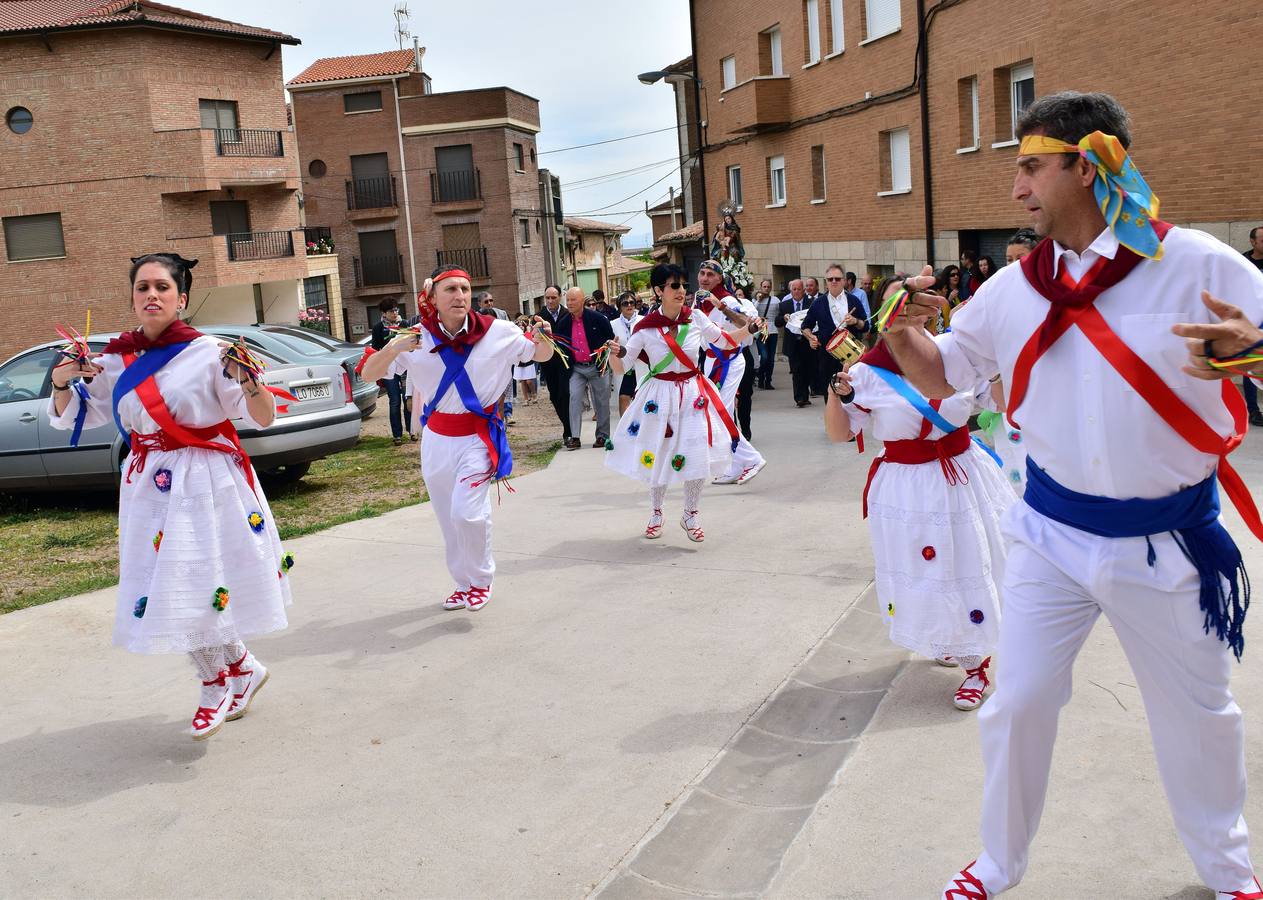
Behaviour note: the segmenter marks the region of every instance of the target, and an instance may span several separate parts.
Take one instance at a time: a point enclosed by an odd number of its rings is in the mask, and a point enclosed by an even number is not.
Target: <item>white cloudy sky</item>
[[[582,4],[571,0],[464,0],[410,0],[411,29],[426,49],[424,66],[438,92],[504,85],[538,98],[541,104],[540,164],[560,175],[564,185],[677,158],[678,149],[674,130],[592,148],[553,153],[546,151],[675,126],[672,88],[662,83],[647,88],[636,80],[637,73],[659,69],[689,55],[688,0],[643,0],[633,5]],[[395,50],[393,0],[173,0],[173,4],[219,17],[282,31],[302,40],[300,47],[284,47],[284,70],[287,81],[317,58]],[[678,165],[667,161],[658,167],[563,191],[566,214],[583,214],[632,227],[623,245],[646,244],[650,229],[647,217],[633,213],[666,198],[668,185],[680,188]],[[589,213],[601,209],[620,214],[609,216]]]

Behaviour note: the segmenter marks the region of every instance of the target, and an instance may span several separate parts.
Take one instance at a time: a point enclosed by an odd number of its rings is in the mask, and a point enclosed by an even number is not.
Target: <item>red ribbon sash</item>
[[[1148,403],[1155,413],[1194,449],[1218,457],[1218,477],[1226,493],[1255,537],[1263,542],[1263,520],[1247,487],[1226,457],[1242,443],[1247,425],[1247,411],[1243,399],[1228,379],[1223,382],[1223,401],[1234,421],[1233,434],[1226,438],[1220,436],[1164,382],[1158,374],[1115,333],[1093,304],[1102,291],[1097,280],[1115,261],[1102,259],[1076,284],[1064,268],[1054,289],[1031,274],[1035,266],[1023,266],[1031,285],[1054,304],[1048,318],[1024,345],[1015,363],[1008,407],[1008,420],[1016,427],[1015,412],[1025,397],[1033,367],[1046,350],[1072,327],[1076,326],[1127,383]],[[1092,298],[1078,305],[1084,294]]]
[[[736,424],[727,410],[714,386],[698,369],[696,365],[683,350],[676,340],[675,335],[665,328],[659,330],[668,348],[690,375],[695,377],[701,391],[712,405],[728,432],[730,439],[737,440],[738,432]],[[708,429],[708,445],[713,445],[713,437],[710,431],[710,417],[708,413],[707,417]]]
[[[162,449],[175,449],[181,447],[195,447],[228,454],[239,464],[252,491],[256,491],[253,469],[248,455],[241,445],[236,430],[228,419],[207,428],[191,429],[177,422],[167,406],[157,386],[155,377],[151,376],[135,388],[135,393],[164,436],[161,442],[166,445]],[[132,470],[143,471],[145,457],[150,446],[134,432],[131,444],[134,458],[129,469],[128,481]],[[136,360],[135,354],[125,353],[122,357],[126,367]],[[212,440],[215,435],[228,440],[228,444]]]

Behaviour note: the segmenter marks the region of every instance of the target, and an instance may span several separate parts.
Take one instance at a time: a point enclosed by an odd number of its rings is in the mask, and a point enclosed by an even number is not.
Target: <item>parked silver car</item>
[[[51,428],[45,412],[51,390],[50,371],[62,342],[48,342],[22,352],[0,365],[0,491],[56,490],[117,485],[128,449],[113,422],[83,431],[78,448],[69,447],[70,432]],[[284,389],[299,399],[295,402],[279,399],[277,420],[267,430],[254,429],[234,420],[243,445],[258,471],[296,479],[306,474],[311,462],[355,445],[361,430],[361,415],[352,398],[349,376],[337,362],[308,365],[288,364],[264,350],[254,349],[268,364],[263,383]],[[104,334],[91,337],[92,350],[100,350],[112,335]]]
[[[363,354],[363,348],[312,330],[283,324],[241,325],[199,325],[197,330],[232,342],[242,337],[253,350],[261,350],[289,363],[303,365],[337,363],[346,371],[351,383],[354,400],[364,419],[374,411],[379,392],[376,383],[363,381],[354,370]]]

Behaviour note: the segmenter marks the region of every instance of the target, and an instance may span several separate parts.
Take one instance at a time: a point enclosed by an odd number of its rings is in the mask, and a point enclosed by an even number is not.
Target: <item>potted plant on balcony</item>
[[[328,334],[331,330],[330,317],[326,309],[322,307],[314,307],[298,311],[298,323],[302,327]]]

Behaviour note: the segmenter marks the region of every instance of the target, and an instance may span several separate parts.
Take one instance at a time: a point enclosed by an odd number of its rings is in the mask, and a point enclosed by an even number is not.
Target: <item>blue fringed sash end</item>
[[[1035,510],[1051,519],[1089,533],[1107,537],[1146,537],[1147,561],[1152,568],[1157,558],[1148,536],[1168,531],[1200,576],[1199,604],[1204,614],[1204,629],[1228,645],[1239,661],[1244,651],[1243,628],[1250,601],[1250,584],[1240,550],[1219,519],[1220,508],[1216,476],[1164,498],[1121,500],[1076,493],[1057,483],[1028,456],[1025,502]]]

